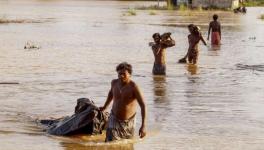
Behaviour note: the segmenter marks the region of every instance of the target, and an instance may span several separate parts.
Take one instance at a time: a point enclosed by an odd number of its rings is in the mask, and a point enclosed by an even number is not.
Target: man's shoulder
[[[221,23],[218,21],[212,21],[212,24],[215,25],[219,25]]]
[[[111,82],[112,85],[118,82],[118,79],[113,79]]]
[[[131,85],[129,86],[135,87],[138,85],[132,80],[131,80],[129,84]]]
[[[132,80],[131,85],[135,91],[139,91],[139,86],[133,81]]]

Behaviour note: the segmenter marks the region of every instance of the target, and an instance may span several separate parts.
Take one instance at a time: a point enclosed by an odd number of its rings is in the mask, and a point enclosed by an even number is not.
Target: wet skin
[[[109,105],[113,100],[112,110],[111,110],[114,115],[119,119],[122,120],[126,120],[130,118],[136,113],[136,109],[137,103],[138,103],[141,109],[141,113],[142,121],[141,126],[139,130],[139,135],[142,139],[146,134],[145,124],[146,110],[145,103],[142,94],[139,89],[135,82],[130,79],[131,75],[130,74],[127,70],[124,69],[117,71],[118,75],[118,79],[114,79],[111,84],[111,88],[109,91],[107,99],[103,107],[99,107],[103,112]]]

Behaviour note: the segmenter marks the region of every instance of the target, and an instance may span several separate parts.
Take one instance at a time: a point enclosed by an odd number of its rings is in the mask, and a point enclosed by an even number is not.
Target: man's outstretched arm
[[[221,30],[221,24],[219,22],[219,28],[220,40],[222,39]]]
[[[107,108],[111,102],[113,98],[113,94],[112,90],[113,80],[111,84],[111,89],[109,90],[107,98],[105,103],[104,106],[99,108],[102,112],[103,111],[106,109],[107,109]]]
[[[139,130],[139,134],[140,138],[142,138],[146,136],[146,126],[145,128],[146,124],[146,108],[144,100],[142,94],[137,86],[135,86],[135,92],[136,98],[138,102],[141,109],[141,113],[142,121],[141,126]]]
[[[207,44],[202,35],[200,33],[200,38],[205,46],[207,45]]]
[[[212,27],[210,22],[208,29],[208,35],[207,40],[209,40],[210,32]]]

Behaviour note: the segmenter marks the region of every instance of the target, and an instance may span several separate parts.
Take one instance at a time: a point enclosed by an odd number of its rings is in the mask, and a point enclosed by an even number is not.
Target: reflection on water
[[[0,0],[0,19],[4,18],[8,23],[0,23],[0,31],[1,35],[0,46],[0,149],[13,150],[19,149],[24,150],[47,149],[57,150],[70,149],[135,149],[139,150],[154,149],[179,150],[194,149],[262,149],[264,141],[264,117],[263,68],[264,60],[263,45],[264,21],[258,19],[259,15],[264,13],[264,8],[248,8],[247,14],[242,15],[227,11],[175,11],[157,10],[157,15],[150,15],[149,10],[136,10],[136,16],[124,16],[128,9],[143,5],[147,6],[158,3],[156,1],[146,2],[116,1],[56,0],[18,0],[6,1]],[[147,127],[149,135],[143,140],[136,139],[132,142],[114,143],[104,143],[104,135],[92,137],[87,136],[66,138],[50,136],[43,132],[32,120],[52,117],[56,118],[69,115],[73,113],[77,98],[86,97],[93,99],[96,105],[101,106],[105,101],[111,80],[116,78],[115,65],[124,61],[131,63],[136,74],[133,78],[144,92],[148,113]],[[200,46],[198,65],[176,63],[181,57],[185,55],[188,48],[187,36],[189,33],[186,26],[191,23],[201,26],[202,35],[206,35],[213,13],[218,13],[222,28],[222,43],[220,47]],[[172,38],[176,40],[176,46],[167,50],[166,62],[168,67],[167,76],[152,76],[153,55],[148,45],[149,41],[152,41],[152,33],[172,32]],[[38,44],[41,48],[37,50],[24,50],[26,41],[31,41]]]
[[[98,135],[76,135],[68,137],[52,136],[51,135],[52,138],[60,141],[61,148],[62,146],[64,150],[73,150],[71,149],[80,150],[102,150],[100,149],[114,150],[118,149],[125,150],[134,150],[134,143],[139,142],[137,139],[128,139],[120,141],[106,142],[105,141],[105,132],[102,133],[104,134]]]
[[[154,104],[154,108],[159,109],[154,115],[154,119],[156,122],[155,127],[153,128],[159,128],[156,126],[159,126],[166,120],[168,116],[167,117],[169,110],[170,112],[170,108],[166,107],[170,104],[170,100],[168,98],[167,91],[167,87],[166,76],[164,75],[153,75],[153,92]],[[154,132],[159,132],[159,130],[157,131],[153,131],[158,129],[154,129],[150,131],[148,132],[151,132],[147,134],[154,134]]]
[[[60,143],[61,145],[64,149],[65,150],[74,150],[72,149],[77,150],[118,150],[116,149],[121,150],[134,150],[133,144],[110,144],[108,145],[104,144],[106,145],[95,144],[91,146],[90,146],[89,142],[88,144],[84,143],[72,143],[62,142]]]
[[[56,137],[54,136],[52,137],[61,141],[60,143],[64,150],[73,150],[71,149],[80,150],[98,150],[105,149],[114,150],[118,149],[127,150],[132,150],[134,149],[133,144],[134,142],[135,144],[136,140],[128,140],[109,142],[104,142],[105,138],[105,131],[103,134],[99,135],[80,135],[68,137]]]
[[[153,88],[154,92],[154,96],[156,97],[155,101],[161,101],[157,98],[165,99],[163,98],[166,97],[166,76],[158,75],[153,75],[153,81],[154,85],[153,83],[154,87]]]
[[[264,72],[264,65],[261,64],[257,65],[248,65],[240,64],[236,64],[237,69],[240,70],[248,70],[257,71]]]
[[[195,64],[187,64],[187,71],[192,75],[196,75],[198,72],[198,68],[197,64],[193,65]]]
[[[211,47],[207,49],[213,51],[221,50],[221,45],[211,45]]]

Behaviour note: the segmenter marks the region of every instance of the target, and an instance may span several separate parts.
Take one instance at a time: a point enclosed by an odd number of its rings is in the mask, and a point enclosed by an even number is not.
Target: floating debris
[[[236,66],[238,69],[239,70],[250,70],[264,72],[264,65],[248,65],[240,64],[236,64]]]
[[[0,84],[20,84],[17,82],[0,82]]]
[[[256,39],[255,35],[254,37],[249,37],[250,40],[256,40]]]
[[[35,43],[31,42],[28,41],[28,43],[27,41],[24,47],[24,49],[40,49],[40,46],[36,45]]]
[[[10,19],[0,18],[0,24],[16,23],[41,23],[43,22],[38,20],[34,20],[20,19]]]
[[[152,10],[149,12],[149,15],[157,15],[156,11]]]
[[[137,14],[136,10],[132,8],[129,8],[125,14],[122,15],[127,16],[136,16]]]

